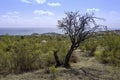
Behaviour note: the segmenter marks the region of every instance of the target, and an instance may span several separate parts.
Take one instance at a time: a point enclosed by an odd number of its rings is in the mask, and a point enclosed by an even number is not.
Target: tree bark
[[[56,62],[55,67],[59,67],[61,65],[59,59],[58,54],[57,56],[58,51],[54,51],[54,55],[55,61]]]
[[[74,45],[72,43],[71,47],[66,56],[65,59],[64,67],[69,68],[70,68],[70,66],[69,61],[74,49]]]

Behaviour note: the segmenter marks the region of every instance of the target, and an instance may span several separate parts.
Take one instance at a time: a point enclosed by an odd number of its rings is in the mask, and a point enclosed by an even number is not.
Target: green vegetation
[[[57,72],[57,68],[56,70],[55,66],[51,66],[50,69],[51,76],[51,80],[57,80],[56,76]]]
[[[61,63],[63,62],[65,54],[63,53],[66,53],[67,49],[68,46],[65,46],[70,44],[68,44],[69,42],[67,38],[63,36],[49,36],[45,35],[37,36],[12,36],[6,35],[4,36],[0,36],[0,73],[8,72],[9,73],[19,73],[29,71],[35,70],[41,68],[48,67],[54,64],[55,64],[53,52],[55,50],[59,50],[58,56],[60,56],[60,59]]]
[[[87,53],[87,56],[94,56],[95,54],[96,59],[103,63],[108,63],[115,66],[120,66],[120,35],[118,35],[112,32],[107,31],[107,32],[104,33],[100,35],[95,36],[85,41],[80,47],[83,51]]]
[[[68,37],[67,36],[59,35],[48,35],[30,36],[15,36],[3,35],[5,36],[0,36],[0,74],[7,73],[22,73],[24,72],[36,70],[41,68],[41,69],[55,65],[54,52],[52,51],[57,50],[58,50],[58,54],[60,62],[61,63],[63,64],[65,59],[66,54],[71,44]],[[114,65],[115,66],[120,66],[120,35],[110,32],[107,32],[107,33],[99,35],[94,36],[84,41],[79,48],[84,52],[85,52],[87,56],[95,56],[97,60],[101,62],[101,63]],[[77,57],[73,54],[70,61],[76,63]],[[53,74],[54,72],[54,67],[51,67],[51,70]]]

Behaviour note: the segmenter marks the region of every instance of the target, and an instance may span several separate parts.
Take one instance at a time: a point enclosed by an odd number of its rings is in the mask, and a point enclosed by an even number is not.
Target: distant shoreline
[[[13,28],[0,28],[0,35],[6,35],[4,34],[13,35],[30,35],[34,33],[42,34],[47,33],[54,33],[63,34],[62,30],[58,29],[57,27],[55,28],[50,28],[52,27],[46,28],[48,27],[42,28],[30,28],[32,27],[28,28],[22,28],[24,27],[20,28],[15,28],[11,27]],[[120,30],[120,29],[107,29],[110,30],[114,30],[112,31],[119,30]]]
[[[57,28],[0,28],[0,35],[6,35],[4,34],[14,35],[30,35],[34,33],[42,34],[45,33],[53,32],[58,33],[62,33],[62,31],[56,27]]]

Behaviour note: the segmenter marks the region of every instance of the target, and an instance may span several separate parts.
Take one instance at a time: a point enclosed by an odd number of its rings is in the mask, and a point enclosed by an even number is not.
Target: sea
[[[62,32],[63,31],[57,28],[0,28],[0,35],[6,35],[4,34],[13,35],[30,35],[34,33],[42,34],[45,33],[50,33],[48,32],[52,33],[50,32],[59,33],[61,34]]]

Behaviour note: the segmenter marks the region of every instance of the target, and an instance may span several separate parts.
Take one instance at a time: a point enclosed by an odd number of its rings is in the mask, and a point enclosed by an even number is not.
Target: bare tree
[[[61,20],[58,20],[58,27],[64,31],[70,38],[71,42],[71,46],[65,58],[64,67],[70,67],[69,62],[71,55],[72,54],[74,50],[78,48],[81,42],[82,42],[91,36],[92,36],[92,35],[100,26],[96,24],[96,21],[94,20],[99,19],[95,17],[93,13],[89,13],[91,14],[87,13],[82,15],[79,14],[79,12],[67,12],[66,15],[66,17]]]

